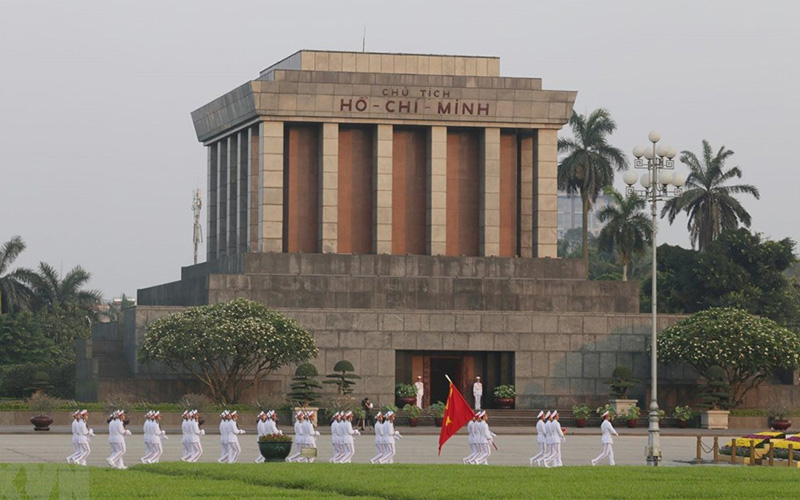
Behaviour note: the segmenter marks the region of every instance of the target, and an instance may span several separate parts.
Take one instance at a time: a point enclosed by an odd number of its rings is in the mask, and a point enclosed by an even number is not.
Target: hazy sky
[[[702,138],[735,151],[731,164],[743,167],[744,181],[758,185],[762,200],[743,199],[757,230],[773,238],[800,238],[795,211],[799,178],[797,159],[789,154],[797,138],[790,125],[800,114],[800,29],[800,2],[753,1],[480,1],[318,1],[64,1],[0,0],[0,242],[19,233],[29,246],[17,264],[31,266],[43,260],[66,270],[79,263],[93,273],[92,285],[109,297],[178,279],[181,266],[192,264],[191,190],[206,183],[206,155],[193,130],[189,112],[258,75],[260,70],[299,49],[360,50],[363,28],[367,26],[367,51],[377,51],[501,56],[501,75],[542,77],[544,88],[578,90],[576,110],[582,113],[601,107],[608,108],[620,126],[612,141],[626,152],[645,141],[651,128],[660,131],[666,144],[699,152]],[[683,217],[672,228],[662,221],[662,241],[688,245]]]

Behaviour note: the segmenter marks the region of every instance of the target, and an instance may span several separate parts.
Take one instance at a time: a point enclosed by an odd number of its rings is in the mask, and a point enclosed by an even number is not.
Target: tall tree
[[[61,277],[58,271],[49,264],[41,262],[37,272],[30,277],[30,284],[33,297],[33,304],[36,309],[45,309],[49,311],[76,306],[91,314],[95,314],[93,309],[101,300],[101,293],[96,290],[87,290],[83,288],[89,281],[92,275],[80,266],[76,266]]]
[[[628,280],[628,268],[633,257],[643,254],[651,243],[653,230],[651,220],[642,212],[646,205],[646,200],[633,194],[626,198],[619,192],[613,189],[607,189],[606,193],[611,197],[611,203],[602,208],[598,214],[598,219],[602,222],[606,222],[599,235],[599,242],[600,248],[610,252],[616,250],[622,263],[623,273],[622,278],[624,282]]]
[[[686,186],[681,195],[667,201],[661,211],[661,217],[667,216],[671,225],[682,210],[688,217],[687,227],[690,233],[692,245],[702,251],[725,230],[737,229],[740,224],[750,228],[751,217],[734,195],[741,194],[750,194],[759,200],[760,194],[757,188],[750,184],[724,185],[734,178],[741,178],[742,172],[738,166],[725,170],[725,161],[735,153],[722,146],[715,155],[708,141],[703,140],[702,162],[692,151],[681,151],[680,161],[688,166],[690,170]]]
[[[25,307],[29,304],[30,294],[30,290],[27,285],[28,280],[31,278],[32,272],[25,268],[17,268],[12,271],[11,266],[18,256],[25,250],[26,246],[21,237],[14,236],[0,247],[0,314],[11,312],[16,309]]]
[[[608,143],[607,137],[616,130],[616,124],[606,109],[596,109],[587,117],[573,111],[569,124],[573,133],[573,138],[558,138],[558,151],[564,154],[558,166],[557,179],[558,188],[570,194],[580,193],[582,204],[582,230],[583,258],[588,268],[589,253],[588,242],[588,214],[600,193],[608,186],[613,185],[614,169],[621,170],[626,169],[627,161],[622,151]]]

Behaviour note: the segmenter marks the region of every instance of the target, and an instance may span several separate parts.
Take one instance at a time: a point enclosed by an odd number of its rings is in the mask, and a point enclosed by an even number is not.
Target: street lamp
[[[636,169],[648,170],[640,177],[635,171],[629,170],[622,177],[627,186],[627,195],[636,194],[642,195],[651,202],[652,228],[653,232],[652,243],[652,295],[651,380],[651,402],[649,408],[648,442],[646,452],[648,465],[657,466],[661,458],[660,434],[657,395],[657,216],[657,203],[680,194],[687,178],[682,174],[674,171],[674,158],[677,152],[674,148],[657,144],[661,138],[659,133],[651,131],[648,137],[653,147],[634,147],[633,152],[636,159],[634,165]],[[643,189],[636,189],[634,186],[638,180]]]

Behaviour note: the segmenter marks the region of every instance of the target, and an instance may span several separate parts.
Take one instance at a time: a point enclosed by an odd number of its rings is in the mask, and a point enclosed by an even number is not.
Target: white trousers
[[[181,459],[182,461],[186,461],[190,455],[191,453],[190,447],[188,441],[182,440],[182,454]]]
[[[339,463],[343,457],[344,453],[343,445],[340,443],[332,443],[333,449],[333,454],[329,462],[335,463]]]
[[[221,454],[219,459],[218,460],[219,463],[226,463],[228,460],[230,453],[229,443],[221,443]]]
[[[475,408],[476,410],[480,410],[481,409],[481,405],[482,393],[478,394],[474,394],[475,404]]]
[[[540,465],[542,464],[540,462],[548,455],[548,446],[545,442],[541,442],[537,441],[539,449],[538,453],[530,459],[530,464],[533,465],[535,464]]]
[[[491,445],[488,441],[484,443],[479,443],[477,444],[479,451],[478,455],[472,459],[472,463],[477,464],[488,465],[488,459],[491,454]]]
[[[187,462],[193,462],[191,463],[197,462],[200,457],[203,453],[202,445],[198,442],[195,443],[193,442],[188,444],[190,448],[191,452],[188,458],[187,457]]]
[[[123,457],[126,451],[126,446],[124,441],[120,442],[113,442],[109,443],[111,450],[111,455],[107,459],[111,466],[117,468],[122,468],[126,466],[124,466]]]
[[[471,453],[467,456],[462,459],[463,463],[465,464],[472,463],[472,460],[477,456],[479,451],[477,445],[474,443],[469,443],[469,445]]]
[[[546,467],[552,466],[550,465],[557,467],[562,465],[561,460],[561,442],[557,442],[549,445],[549,453],[543,461]]]
[[[598,463],[604,458],[609,457],[609,464],[613,466],[615,463],[614,457],[613,448],[611,443],[603,443],[603,449],[600,455],[591,461],[593,466]]]
[[[352,458],[355,454],[355,450],[354,443],[344,443],[340,445],[343,449],[342,457],[339,459],[338,463],[351,463]]]
[[[229,449],[229,453],[227,463],[235,463],[238,457],[241,452],[241,448],[239,443],[235,441],[228,443]]]
[[[374,464],[376,463],[380,463],[380,459],[384,454],[384,449],[385,445],[383,444],[376,443],[375,445],[376,451],[376,455],[372,458],[370,459],[370,463]]]
[[[301,458],[301,453],[303,446],[303,445],[299,443],[295,443],[295,446],[296,452],[288,457],[286,459],[287,462],[292,462],[301,461],[302,457]]]
[[[85,466],[86,465],[86,461],[90,453],[90,448],[89,443],[79,443],[79,452],[78,456],[74,459],[74,463]]]
[[[73,454],[72,454],[65,458],[68,463],[73,463],[75,460],[80,454],[80,446],[78,442],[73,441]]]
[[[388,463],[390,464],[394,463],[393,458],[396,453],[395,443],[391,442],[393,443],[388,443],[384,445],[384,453],[379,460],[379,463],[384,464]]]

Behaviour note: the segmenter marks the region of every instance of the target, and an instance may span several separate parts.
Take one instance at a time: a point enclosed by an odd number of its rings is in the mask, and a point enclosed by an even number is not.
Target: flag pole
[[[450,378],[446,373],[445,375],[446,379],[448,380],[450,384],[453,384],[452,380]]]

